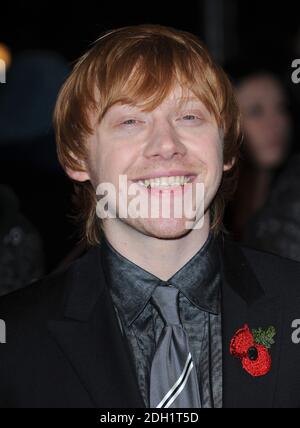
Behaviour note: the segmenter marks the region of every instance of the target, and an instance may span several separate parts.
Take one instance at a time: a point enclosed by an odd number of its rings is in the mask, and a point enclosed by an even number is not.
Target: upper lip
[[[141,181],[158,178],[163,177],[170,177],[183,176],[188,177],[193,176],[197,176],[197,174],[189,171],[175,170],[171,170],[173,171],[160,171],[153,173],[149,173],[149,174],[138,178],[133,180],[134,182]]]

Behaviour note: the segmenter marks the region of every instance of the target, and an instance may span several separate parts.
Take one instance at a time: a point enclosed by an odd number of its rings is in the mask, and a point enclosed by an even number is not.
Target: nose
[[[157,126],[156,125],[150,136],[147,144],[144,151],[144,156],[148,158],[160,158],[168,160],[174,157],[179,157],[183,156],[186,152],[186,147],[181,141],[179,137],[176,132],[168,122]]]

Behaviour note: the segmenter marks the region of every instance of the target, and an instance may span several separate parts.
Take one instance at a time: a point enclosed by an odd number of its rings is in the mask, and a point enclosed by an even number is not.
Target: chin
[[[277,156],[279,157],[276,157],[265,159],[259,163],[265,168],[268,169],[274,169],[280,167],[283,162],[283,157],[281,156]]]
[[[158,239],[177,239],[182,237],[186,235],[190,232],[190,229],[187,229],[186,225],[189,220],[185,219],[159,219],[145,220],[143,219],[139,225],[135,225],[134,227],[145,234],[149,236],[154,237]]]

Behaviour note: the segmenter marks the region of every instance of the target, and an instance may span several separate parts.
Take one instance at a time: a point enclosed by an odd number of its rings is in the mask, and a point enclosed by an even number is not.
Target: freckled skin
[[[100,123],[96,123],[96,115],[90,119],[95,133],[87,141],[89,155],[84,172],[68,171],[69,175],[77,181],[90,180],[96,190],[100,183],[112,183],[118,196],[120,176],[128,175],[128,187],[141,177],[148,177],[152,174],[177,170],[194,175],[192,198],[188,208],[189,214],[193,210],[203,215],[192,218],[188,214],[178,218],[172,215],[165,219],[161,214],[158,218],[119,218],[120,208],[118,198],[116,208],[117,218],[109,218],[102,221],[103,230],[107,238],[117,250],[135,263],[163,279],[168,278],[186,263],[199,249],[207,239],[210,227],[210,217],[209,208],[219,188],[224,171],[230,169],[232,165],[223,165],[223,132],[219,129],[215,119],[203,104],[191,93],[183,92],[181,86],[176,86],[159,106],[149,112],[144,112],[141,106],[134,106],[115,104],[105,114]],[[203,206],[196,197],[196,185],[202,184],[204,188],[204,197]],[[181,203],[175,195],[171,202],[171,211]],[[136,196],[128,196],[128,208],[132,202]],[[154,202],[158,203],[158,198],[153,197]],[[202,227],[196,228],[196,223]],[[183,213],[187,213],[185,206]]]
[[[160,169],[169,170],[179,169],[193,172],[197,177],[193,185],[195,187],[196,183],[205,183],[205,209],[209,206],[220,184],[223,168],[223,160],[222,139],[216,123],[202,103],[196,100],[188,103],[178,110],[176,102],[180,96],[180,89],[176,88],[164,102],[155,110],[149,113],[145,113],[138,109],[123,105],[115,105],[109,110],[90,141],[90,153],[89,168],[91,179],[95,187],[102,182],[111,182],[118,189],[119,176],[126,174],[129,180],[128,185],[135,179],[146,176]],[[144,234],[164,238],[173,238],[178,237],[188,232],[185,227],[188,218],[177,219],[173,217],[166,219],[161,218],[157,219],[119,219],[123,222]],[[193,209],[197,208],[193,197]],[[128,197],[129,204],[133,197]]]

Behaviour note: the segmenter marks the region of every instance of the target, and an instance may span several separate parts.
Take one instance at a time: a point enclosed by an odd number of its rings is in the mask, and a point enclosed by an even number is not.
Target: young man
[[[239,114],[230,84],[223,72],[212,60],[200,41],[189,33],[155,25],[144,25],[123,28],[104,34],[77,64],[61,91],[55,114],[58,156],[67,174],[74,180],[80,219],[84,227],[84,235],[92,248],[63,272],[57,273],[1,300],[0,317],[6,322],[7,338],[0,350],[0,406],[5,407],[66,407],[131,408],[296,407],[300,405],[300,348],[297,330],[300,316],[300,265],[288,260],[241,247],[225,238],[221,224],[224,204],[234,189],[240,140]],[[186,203],[193,215],[174,213]],[[166,204],[172,209],[167,213],[162,209]]]

